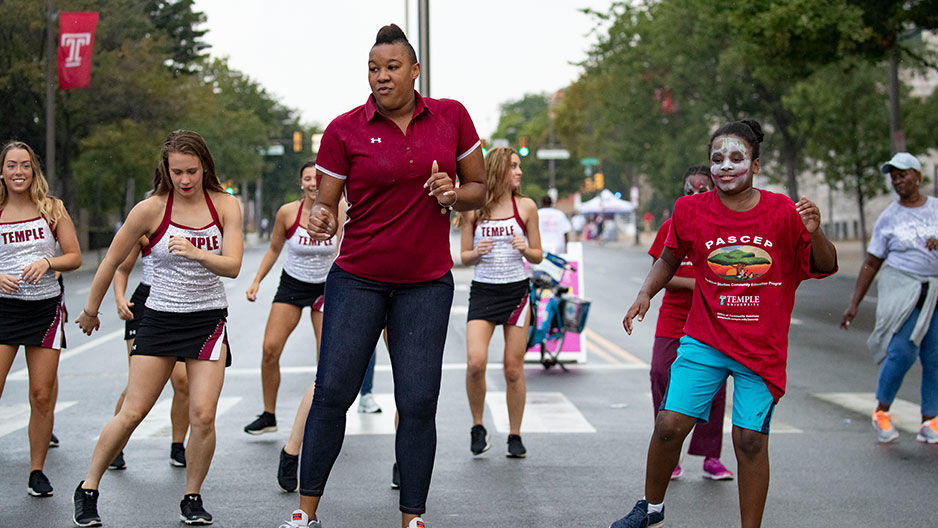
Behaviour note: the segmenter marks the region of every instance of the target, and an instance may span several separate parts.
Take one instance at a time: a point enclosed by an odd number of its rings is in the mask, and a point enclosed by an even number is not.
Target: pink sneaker
[[[680,465],[681,464],[677,464],[671,475],[671,480],[677,480],[682,478],[683,476],[683,470]]]
[[[734,478],[734,474],[724,466],[718,458],[708,457],[704,459],[703,466],[703,477],[714,480],[731,480]]]

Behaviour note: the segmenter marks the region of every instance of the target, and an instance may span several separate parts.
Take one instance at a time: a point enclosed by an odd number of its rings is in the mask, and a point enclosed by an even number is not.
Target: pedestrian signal
[[[293,152],[301,152],[303,149],[302,133],[299,131],[295,131],[293,134]]]
[[[603,173],[599,172],[594,175],[593,180],[595,189],[604,189],[604,177]]]

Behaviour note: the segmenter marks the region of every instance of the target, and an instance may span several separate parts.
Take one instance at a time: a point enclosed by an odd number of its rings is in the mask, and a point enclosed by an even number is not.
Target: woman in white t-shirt
[[[922,365],[921,407],[922,421],[917,439],[921,442],[938,443],[938,312],[935,307],[938,296],[938,200],[921,194],[919,189],[922,179],[920,162],[913,156],[902,151],[881,167],[882,172],[890,174],[892,185],[900,199],[882,213],[876,222],[866,256],[857,279],[854,295],[842,318],[841,327],[846,330],[857,313],[860,304],[875,276],[879,273],[876,325],[867,343],[876,361],[881,363],[876,396],[879,403],[871,418],[880,443],[895,441],[900,436],[891,422],[890,407],[908,370],[918,357]]]

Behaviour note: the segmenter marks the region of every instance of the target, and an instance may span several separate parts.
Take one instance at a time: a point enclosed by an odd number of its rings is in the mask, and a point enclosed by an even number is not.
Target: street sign
[[[592,166],[600,164],[598,158],[581,158],[580,161],[581,165],[588,166]]]
[[[269,156],[280,156],[284,154],[285,150],[283,144],[275,144],[268,147],[264,153],[264,155]]]
[[[537,159],[546,160],[565,160],[570,158],[570,154],[568,150],[564,149],[538,149],[536,152]]]

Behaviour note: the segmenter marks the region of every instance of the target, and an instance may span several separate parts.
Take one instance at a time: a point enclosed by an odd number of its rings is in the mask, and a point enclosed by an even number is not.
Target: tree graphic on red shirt
[[[756,255],[755,251],[745,251],[752,248],[745,247],[745,250],[736,247],[730,251],[717,250],[707,258],[712,270],[723,278],[740,281],[749,280],[763,275],[772,264],[771,259]],[[732,268],[736,273],[727,273],[726,267]],[[750,267],[758,267],[753,269]]]

